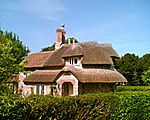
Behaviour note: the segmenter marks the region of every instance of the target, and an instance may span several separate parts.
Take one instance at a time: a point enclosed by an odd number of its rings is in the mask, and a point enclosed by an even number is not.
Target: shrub
[[[131,91],[129,92],[134,91],[144,91],[142,92],[150,91],[150,86],[116,86],[118,87],[114,90],[117,92],[120,92]]]
[[[40,95],[32,95],[27,98],[21,98],[17,96],[0,96],[0,119],[3,120],[36,120],[47,120],[51,119],[52,120],[54,119],[59,120],[84,119],[93,120],[93,119],[100,120],[107,120],[105,119],[114,120],[148,120],[149,117],[150,119],[150,92],[117,92],[115,93],[96,94],[91,95],[91,94],[87,95],[83,95],[72,97],[55,97]]]

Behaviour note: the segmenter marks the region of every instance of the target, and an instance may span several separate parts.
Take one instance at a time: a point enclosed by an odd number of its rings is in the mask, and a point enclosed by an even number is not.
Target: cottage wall
[[[43,85],[44,87],[44,95],[51,95],[56,96],[57,95],[56,91],[57,93],[56,88],[56,84],[52,83],[25,83],[26,85],[26,87],[28,87],[30,92],[29,93],[29,94],[34,93],[32,94],[37,94],[37,90],[37,86],[39,86],[39,93],[38,94],[43,94],[41,91]]]
[[[113,92],[115,87],[115,83],[107,83],[109,84],[105,83],[80,83],[79,86],[79,94],[85,94],[96,93],[109,92]]]

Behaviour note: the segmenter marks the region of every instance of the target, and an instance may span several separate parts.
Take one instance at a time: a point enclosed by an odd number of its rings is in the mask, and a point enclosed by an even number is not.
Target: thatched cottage
[[[27,56],[26,59],[28,63],[25,67],[25,69],[32,72],[24,78],[23,76],[20,76],[19,88],[23,88],[23,91],[26,91],[26,94],[30,94],[32,89],[35,94],[49,94],[61,96],[74,96],[80,94],[84,94],[104,92],[108,92],[113,91],[117,83],[122,83],[127,81],[124,76],[115,70],[113,60],[119,57],[115,51],[110,44],[100,44],[93,42],[82,43],[78,43],[72,42],[74,43],[63,44],[65,37],[66,32],[64,31],[64,27],[60,27],[62,28],[57,29],[57,35],[55,47],[55,51],[42,52],[32,53]]]

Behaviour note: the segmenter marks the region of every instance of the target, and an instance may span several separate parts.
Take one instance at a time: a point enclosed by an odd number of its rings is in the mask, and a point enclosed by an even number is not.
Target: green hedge
[[[150,117],[150,92],[119,92],[117,93],[102,94],[92,95],[84,95],[73,97],[55,97],[39,95],[32,95],[29,97],[24,99],[16,96],[0,96],[0,119],[3,120],[54,120],[52,119],[61,120],[94,120],[92,119],[99,120],[148,120]]]
[[[131,91],[143,91],[144,92],[149,91],[150,93],[150,86],[116,86],[118,87],[114,90],[117,92]]]

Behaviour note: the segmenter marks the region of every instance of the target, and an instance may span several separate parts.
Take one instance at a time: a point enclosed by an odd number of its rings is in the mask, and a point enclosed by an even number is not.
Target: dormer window
[[[70,65],[77,66],[81,67],[82,66],[81,63],[81,58],[79,57],[68,57],[70,58],[66,58],[65,61],[66,65]]]
[[[76,58],[69,58],[69,61],[70,65],[78,65],[79,63],[79,58],[75,57]]]

